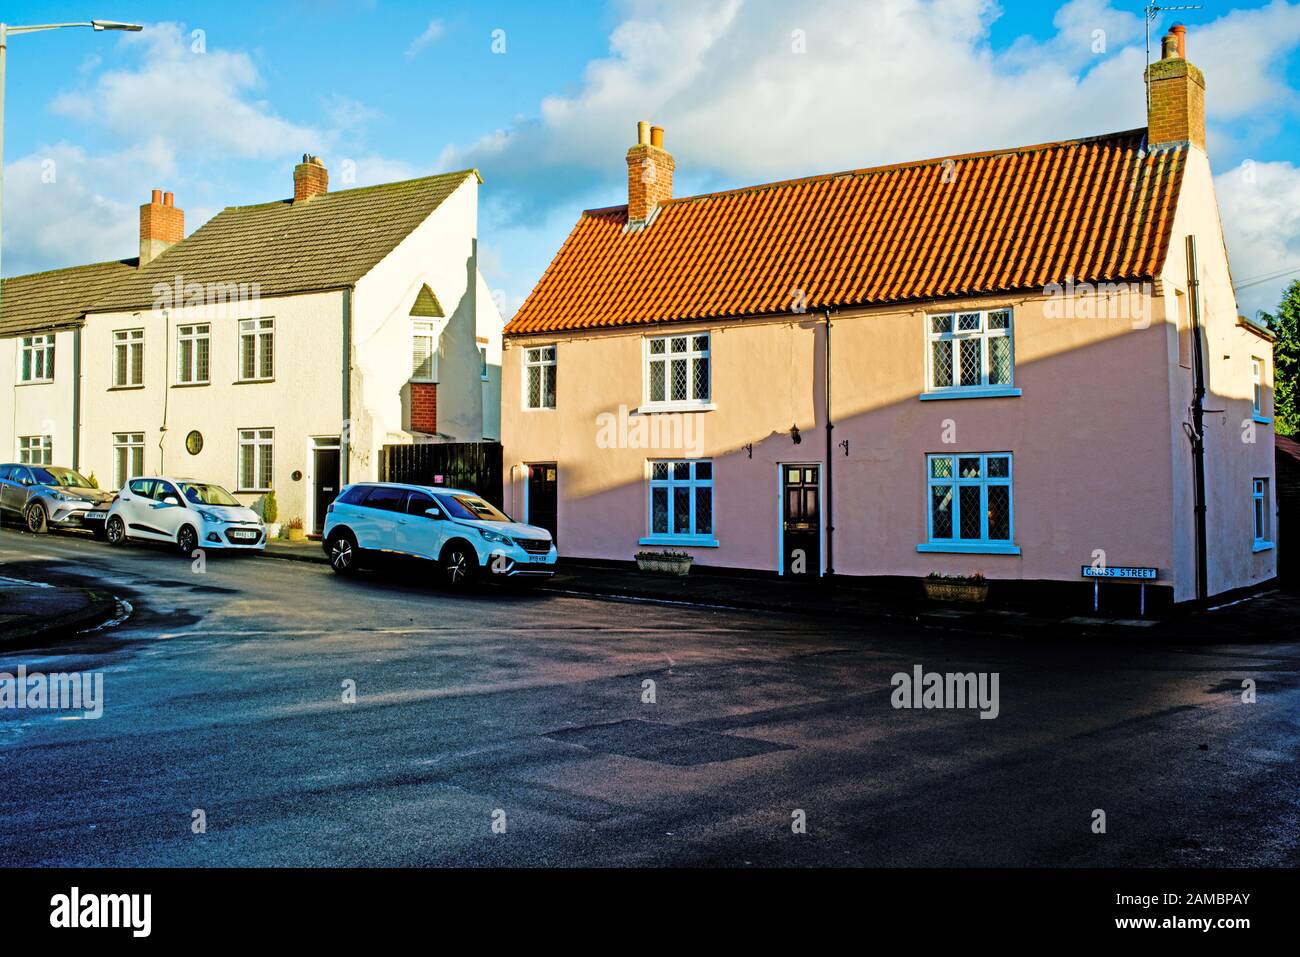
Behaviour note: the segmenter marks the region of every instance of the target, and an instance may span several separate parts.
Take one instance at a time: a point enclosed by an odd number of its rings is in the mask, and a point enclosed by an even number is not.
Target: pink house
[[[647,548],[687,551],[697,563],[792,575],[907,576],[982,572],[988,579],[1089,584],[1095,574],[1144,576],[1156,599],[1184,601],[1258,584],[1275,576],[1270,333],[1238,316],[1205,145],[1204,77],[1184,56],[1184,32],[1176,26],[1150,69],[1149,126],[1102,136],[816,176],[691,197],[672,196],[673,161],[659,128],[640,123],[638,141],[627,153],[629,204],[585,212],[504,333],[502,416],[507,508],[555,531],[562,556],[626,561]]]

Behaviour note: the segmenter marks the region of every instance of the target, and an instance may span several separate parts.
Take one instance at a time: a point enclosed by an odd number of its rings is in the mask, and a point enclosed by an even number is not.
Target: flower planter
[[[637,553],[636,560],[639,570],[646,572],[686,576],[693,562],[693,557],[689,555],[674,555],[651,553]]]
[[[927,597],[932,601],[945,602],[981,603],[986,602],[988,591],[988,582],[969,582],[923,579]]]
[[[298,527],[289,527],[287,530],[287,537],[290,542],[301,542],[306,540],[306,533],[304,528]]]
[[[268,539],[274,539],[279,538],[281,529],[281,524],[277,522],[266,522],[265,525],[266,535]]]

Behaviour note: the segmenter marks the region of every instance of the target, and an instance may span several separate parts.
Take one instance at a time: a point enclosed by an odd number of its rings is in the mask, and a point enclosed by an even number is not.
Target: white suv
[[[547,529],[515,522],[475,493],[457,489],[390,483],[365,483],[346,486],[328,510],[323,532],[323,547],[336,573],[347,574],[380,552],[423,559],[437,563],[441,580],[454,587],[460,587],[479,576],[518,580],[549,577],[553,574],[558,553]]]
[[[121,490],[109,510],[105,533],[110,544],[119,545],[131,539],[171,542],[186,556],[191,556],[196,548],[264,551],[266,543],[265,529],[257,514],[237,501],[221,486],[189,479],[156,477],[131,479]]]

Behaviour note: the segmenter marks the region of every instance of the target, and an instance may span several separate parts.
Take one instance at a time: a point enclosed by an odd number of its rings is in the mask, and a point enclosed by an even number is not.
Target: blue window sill
[[[916,546],[916,552],[927,553],[993,554],[1014,555],[1022,554],[1019,546],[1007,543],[975,542],[951,542],[935,543],[921,543]]]
[[[919,397],[922,401],[1003,397],[1019,397],[1022,393],[1020,388],[1000,386],[965,387],[922,392]]]
[[[715,539],[701,537],[657,535],[640,538],[637,544],[656,546],[699,547],[714,548],[719,547],[719,542]]]
[[[1271,419],[1255,414],[1253,417],[1253,421],[1258,424],[1267,425],[1271,424]]]
[[[1270,541],[1257,541],[1253,544],[1252,553],[1258,553],[1270,550],[1274,547],[1274,543]]]

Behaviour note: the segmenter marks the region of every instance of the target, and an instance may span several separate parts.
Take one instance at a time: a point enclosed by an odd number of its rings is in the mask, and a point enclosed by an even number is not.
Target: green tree
[[[1276,336],[1273,352],[1274,384],[1273,398],[1274,408],[1273,422],[1277,435],[1295,435],[1300,433],[1300,279],[1291,283],[1279,304],[1276,315],[1261,314]]]

